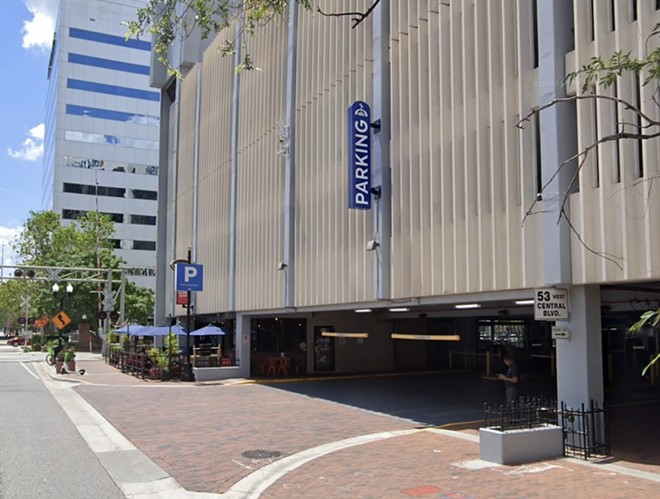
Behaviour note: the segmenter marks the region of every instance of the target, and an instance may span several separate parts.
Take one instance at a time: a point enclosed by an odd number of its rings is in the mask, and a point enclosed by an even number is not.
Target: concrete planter
[[[563,432],[561,426],[551,425],[546,425],[534,428],[500,431],[490,428],[480,428],[480,456],[481,460],[507,465],[520,464],[563,456]]]
[[[75,372],[75,361],[67,361],[66,363],[66,367],[67,371],[71,373]],[[65,363],[61,361],[57,360],[56,361],[55,365],[56,369],[56,374],[61,374],[62,368],[62,367]]]

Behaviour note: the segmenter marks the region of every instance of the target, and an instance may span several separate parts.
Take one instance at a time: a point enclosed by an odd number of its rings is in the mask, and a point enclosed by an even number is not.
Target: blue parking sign
[[[176,291],[203,291],[203,265],[183,263],[176,264]]]

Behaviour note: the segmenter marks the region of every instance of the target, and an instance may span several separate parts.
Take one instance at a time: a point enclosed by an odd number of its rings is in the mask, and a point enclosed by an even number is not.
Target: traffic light
[[[19,324],[23,325],[27,322],[26,321],[25,317],[19,317],[17,321]]]
[[[23,272],[22,269],[16,269],[14,272],[14,276],[19,278],[23,276]]]
[[[99,310],[98,315],[99,320],[105,320],[107,317],[107,313],[104,311],[100,311]]]
[[[119,316],[119,314],[115,311],[114,310],[110,312],[110,318],[113,322],[114,321],[118,320]]]
[[[31,279],[35,277],[36,274],[34,270],[32,269],[28,269],[26,273],[27,277]]]

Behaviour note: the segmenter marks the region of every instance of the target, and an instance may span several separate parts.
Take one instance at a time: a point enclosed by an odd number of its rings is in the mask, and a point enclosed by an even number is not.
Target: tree
[[[113,251],[112,237],[114,233],[114,224],[109,217],[91,212],[69,224],[62,224],[59,215],[51,211],[32,212],[12,245],[23,265],[111,269],[118,269],[123,262]],[[91,319],[97,317],[99,285],[93,282],[74,282],[74,294],[69,297],[63,294],[53,295],[49,282],[22,279],[3,283],[0,287],[1,312],[7,321],[15,323],[15,319],[24,315],[20,302],[22,296],[30,296],[29,315],[33,317],[52,316],[62,308],[77,322],[84,315]],[[145,321],[153,315],[154,296],[151,290],[139,287],[132,283],[126,283],[126,314],[130,319]]]
[[[205,39],[212,35],[232,26],[238,26],[241,33],[253,35],[262,27],[275,18],[283,16],[287,11],[290,0],[149,0],[146,6],[137,10],[136,19],[126,22],[129,29],[128,37],[133,36],[138,38],[147,33],[153,35],[153,49],[159,59],[167,68],[169,74],[181,75],[170,63],[167,57],[169,48],[175,40],[188,38],[195,30],[199,30],[200,36]],[[382,0],[368,0],[363,11],[327,13],[316,7],[316,11],[322,15],[332,17],[351,17],[353,29],[364,21]],[[243,36],[240,42],[244,49],[242,60],[237,71],[254,69],[255,67]],[[236,42],[229,41],[220,49],[223,55],[233,54],[236,48]],[[316,2],[312,0],[293,0],[306,10],[312,10]]]

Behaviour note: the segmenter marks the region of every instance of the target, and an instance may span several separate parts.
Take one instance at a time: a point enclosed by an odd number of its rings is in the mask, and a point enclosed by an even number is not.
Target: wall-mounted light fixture
[[[457,304],[453,307],[460,310],[467,309],[476,309],[481,308],[481,305],[477,303],[468,303],[464,304]]]
[[[331,332],[325,331],[320,334],[324,337],[328,337],[351,338],[368,338],[368,333],[353,333],[335,332]]]
[[[358,313],[368,313],[372,312],[372,309],[370,308],[364,308],[360,309],[355,309],[355,312]]]
[[[407,307],[395,307],[393,308],[389,308],[389,311],[392,312],[408,312],[411,310]]]
[[[532,305],[535,303],[534,299],[525,299],[523,300],[516,300],[514,303],[517,305]]]
[[[460,341],[460,335],[453,334],[441,335],[427,335],[413,334],[395,333],[391,333],[391,339],[408,340],[437,341]]]
[[[287,268],[287,264],[283,262],[279,262],[277,266],[277,270],[280,271],[285,270]]]
[[[366,247],[367,251],[374,251],[379,245],[379,243],[375,240],[369,240],[367,243]]]

